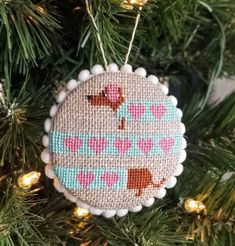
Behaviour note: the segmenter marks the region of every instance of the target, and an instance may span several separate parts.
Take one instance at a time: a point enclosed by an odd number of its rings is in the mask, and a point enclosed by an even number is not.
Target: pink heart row
[[[102,138],[92,137],[88,140],[88,145],[96,154],[100,154],[107,146],[108,142],[106,138]],[[82,140],[78,137],[70,137],[64,139],[64,144],[71,152],[76,153],[78,149],[82,146]],[[131,148],[132,144],[131,140],[127,138],[123,139],[116,139],[114,142],[114,146],[118,151],[120,154],[124,154]],[[148,154],[153,147],[154,143],[152,139],[142,139],[137,143],[138,147],[144,154]],[[174,145],[175,141],[173,138],[162,138],[160,141],[160,146],[164,153],[168,154],[170,150]]]
[[[128,111],[132,117],[133,117],[135,121],[138,121],[141,116],[145,113],[146,107],[141,103],[136,104],[132,103],[129,103],[131,104],[128,107]],[[162,116],[163,117],[167,110],[167,107],[165,105],[161,104],[156,104],[158,105],[152,105],[150,106],[150,110],[152,114],[157,120],[161,120]]]
[[[95,175],[92,171],[89,171],[85,172],[79,172],[77,176],[77,179],[80,184],[83,188],[87,188],[95,179]],[[115,184],[118,182],[119,178],[119,174],[115,172],[105,172],[101,175],[101,179],[105,184],[106,186],[110,188]]]

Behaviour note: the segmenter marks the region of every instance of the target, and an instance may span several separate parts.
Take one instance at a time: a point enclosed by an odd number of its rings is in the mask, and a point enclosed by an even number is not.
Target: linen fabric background
[[[112,73],[108,72],[92,77],[69,93],[64,102],[60,105],[56,115],[53,120],[53,127],[49,134],[50,142],[49,147],[52,154],[52,161],[55,172],[61,182],[69,192],[82,201],[94,207],[102,209],[118,209],[135,207],[150,197],[154,197],[156,193],[173,174],[179,162],[179,158],[182,147],[182,136],[180,125],[181,120],[173,103],[162,91],[159,84],[154,84],[145,78],[135,74],[119,72]]]

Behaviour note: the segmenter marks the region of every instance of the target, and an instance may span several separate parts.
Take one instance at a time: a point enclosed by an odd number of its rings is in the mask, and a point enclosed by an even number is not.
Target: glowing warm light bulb
[[[124,0],[122,4],[120,5],[124,8],[129,9],[133,9],[133,5],[139,6],[143,6],[144,5],[149,1],[147,0]]]
[[[32,172],[22,175],[18,178],[18,185],[22,188],[26,188],[26,189],[31,187],[33,185],[37,183],[38,183],[39,179],[41,175],[41,173],[40,172],[32,171]]]
[[[185,199],[184,206],[186,211],[191,213],[194,212],[199,213],[207,207],[200,201],[197,201],[190,198],[186,200]]]
[[[39,12],[44,13],[45,13],[45,9],[44,8],[40,6],[36,6],[36,8]]]
[[[81,217],[85,217],[89,215],[89,211],[88,210],[83,208],[77,207],[76,209],[75,207],[74,214],[75,216],[81,218]]]

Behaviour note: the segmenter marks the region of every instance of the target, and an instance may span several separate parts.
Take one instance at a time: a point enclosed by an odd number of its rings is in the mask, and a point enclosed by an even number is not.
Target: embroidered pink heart
[[[82,144],[82,140],[78,137],[68,137],[70,138],[65,138],[64,140],[64,144],[71,152],[76,153],[79,148],[80,148]]]
[[[83,188],[87,188],[93,181],[95,177],[96,176],[92,173],[94,172],[79,172],[77,176],[77,179],[80,184]]]
[[[144,114],[145,110],[145,106],[140,103],[138,104],[130,103],[129,108],[128,106],[128,111],[134,119],[136,121],[138,121],[140,117]]]
[[[164,115],[167,110],[167,107],[165,105],[161,104],[157,105],[152,105],[150,106],[150,110],[153,115],[153,116],[157,118],[157,120],[161,120],[161,119]]]
[[[102,174],[101,179],[106,185],[106,186],[111,187],[116,183],[118,182],[119,178],[119,177],[118,173],[114,172],[106,172]]]
[[[162,138],[160,141],[160,146],[164,153],[167,154],[168,154],[171,148],[173,147],[175,143],[175,139],[171,138]]]
[[[106,90],[107,98],[112,102],[116,102],[119,98],[120,94],[119,96],[119,91],[120,87],[118,85],[112,84],[110,84],[106,86]]]
[[[142,139],[138,142],[138,146],[141,151],[145,154],[148,154],[150,150],[151,150],[153,146],[153,142],[152,139]]]
[[[93,137],[89,139],[88,142],[89,147],[97,154],[101,153],[106,147],[107,145],[107,140],[104,138],[99,138]]]
[[[117,149],[119,153],[123,154],[128,151],[128,150],[131,146],[131,141],[128,139],[116,139],[114,143],[115,148]]]

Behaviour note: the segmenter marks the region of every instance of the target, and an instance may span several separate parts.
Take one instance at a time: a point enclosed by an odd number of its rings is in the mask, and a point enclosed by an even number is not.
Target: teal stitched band
[[[135,156],[165,156],[171,154],[179,153],[182,148],[182,136],[180,133],[174,134],[156,134],[148,135],[144,134],[138,135],[128,133],[128,135],[112,133],[108,134],[81,134],[57,132],[50,132],[50,143],[49,145],[50,151],[58,154],[79,155],[94,155],[101,154],[105,156],[116,156],[120,155]]]
[[[54,166],[54,170],[56,174],[59,178],[61,182],[66,188],[78,190],[81,189],[106,189],[104,188],[121,189],[126,188],[127,182],[127,169],[115,168],[109,167],[108,170],[105,168],[89,168],[85,167],[73,168],[65,167],[58,165]]]
[[[152,122],[166,122],[175,121],[180,119],[179,115],[175,108],[175,107],[171,101],[171,100],[167,99],[167,100],[152,101],[142,100],[128,100],[122,104],[120,108],[117,111],[117,116],[120,121],[123,117],[127,121],[131,121]]]

